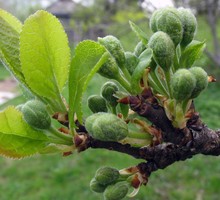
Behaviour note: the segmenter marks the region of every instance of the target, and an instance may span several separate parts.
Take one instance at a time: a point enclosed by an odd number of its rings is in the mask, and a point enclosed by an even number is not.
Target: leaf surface
[[[75,50],[75,54],[72,60],[70,71],[69,84],[69,103],[70,107],[69,116],[69,120],[72,128],[73,126],[74,128],[73,119],[74,113],[76,113],[78,119],[82,124],[82,102],[81,104],[83,94],[87,86],[89,81],[92,77],[107,59],[108,55],[104,47],[98,43],[90,40],[86,40],[84,41],[79,43],[76,48]]]
[[[1,9],[0,10],[0,59],[7,69],[18,79],[22,82],[24,82],[24,77],[21,71],[21,66],[19,58],[19,38],[22,26],[21,22],[16,18],[12,15],[5,11]]]
[[[149,65],[151,61],[153,54],[153,53],[151,49],[147,49],[139,56],[139,60],[138,64],[135,69],[132,75],[131,82],[132,93],[135,94],[139,94],[142,90],[142,88],[140,86],[140,81],[143,75],[144,71]]]
[[[8,108],[1,112],[0,113],[0,119],[1,123],[0,130],[0,154],[8,157],[15,158],[20,158],[32,155],[36,153],[47,145],[48,141],[48,137],[41,131],[36,130],[29,126],[24,120],[21,112],[20,112],[13,107],[8,107]]]
[[[70,61],[70,50],[68,44],[68,40],[63,28],[61,24],[57,18],[51,14],[45,11],[40,10],[28,18],[25,22],[21,33],[20,42],[20,58],[22,66],[22,70],[26,81],[29,86],[33,92],[40,96],[48,98],[52,101],[57,100],[61,102],[60,94],[67,80],[68,76]]]
[[[130,21],[129,22],[130,26],[133,31],[142,42],[144,45],[147,45],[148,41],[148,38],[146,33],[138,26],[134,23]]]
[[[201,55],[206,45],[205,42],[201,42],[194,40],[185,48],[185,49],[182,54],[180,58],[180,67],[189,68],[193,65],[193,64]]]

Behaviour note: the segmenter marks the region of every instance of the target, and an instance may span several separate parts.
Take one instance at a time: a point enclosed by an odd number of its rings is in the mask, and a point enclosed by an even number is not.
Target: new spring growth
[[[90,185],[91,190],[97,193],[103,193],[107,187],[109,185],[115,183],[119,179],[120,175],[118,170],[114,168],[105,166],[103,167],[101,167],[97,170],[95,175],[93,179],[91,180]]]
[[[100,168],[96,171],[95,177],[96,181],[101,184],[104,185],[108,185],[113,183],[118,179],[120,175],[118,170],[114,168],[105,166]]]
[[[97,95],[93,95],[89,97],[87,101],[88,105],[88,106],[93,113],[103,112],[107,112],[108,111],[106,101],[102,96]]]
[[[168,71],[171,66],[172,65],[175,53],[175,48],[174,44],[169,36],[165,33],[161,31],[158,31],[152,35],[149,41],[148,45],[153,51],[153,56],[158,65],[166,71]]]
[[[39,129],[48,129],[51,125],[51,118],[46,109],[46,106],[40,101],[36,100],[32,100],[27,102],[22,106],[21,112],[22,110],[23,116],[24,118],[27,123],[34,128]]]
[[[162,31],[168,34],[176,46],[181,42],[183,33],[183,29],[182,24],[179,13],[178,12],[175,8],[167,7],[169,8],[163,8],[156,11],[152,16],[150,22],[150,27],[153,32]]]
[[[193,90],[190,98],[192,99],[198,97],[201,92],[207,88],[208,84],[208,76],[206,72],[200,67],[193,67],[188,70],[194,75],[194,76],[196,80],[196,84],[194,89]]]
[[[138,63],[138,57],[134,54],[130,52],[125,52],[125,59],[126,57],[125,65],[127,69],[130,74],[131,75],[132,75]]]
[[[176,100],[180,101],[184,101],[184,100],[196,98],[207,86],[208,84],[208,76],[206,72],[200,67],[193,67],[188,70],[189,69],[179,69],[173,76],[171,80],[171,85],[173,96]]]
[[[104,77],[109,79],[113,79],[115,80],[128,91],[130,91],[130,85],[126,78],[121,72],[114,58],[109,55],[109,57],[107,61],[102,65],[98,71],[99,74]],[[128,71],[127,72],[129,75],[130,78],[130,75]]]
[[[117,106],[118,102],[117,103],[117,98],[114,96],[119,89],[117,85],[113,82],[111,81],[106,82],[102,87],[101,90],[101,94],[110,106],[115,107]]]
[[[104,141],[119,141],[127,137],[128,133],[128,129],[127,125],[123,120],[119,118],[115,115],[110,113],[97,113],[90,116],[86,119],[85,124],[86,129],[91,136],[96,139]]]
[[[99,43],[103,45],[110,53],[115,60],[119,67],[124,66],[125,62],[125,57],[123,48],[119,40],[115,37],[111,35],[107,36],[103,38],[98,38]]]
[[[134,55],[137,57],[139,57],[141,54],[146,48],[146,46],[141,42],[139,42],[136,46],[134,50]]]
[[[124,198],[128,193],[129,189],[129,183],[125,181],[120,181],[122,182],[118,182],[114,184],[110,185],[105,189],[104,194],[104,199],[107,200],[120,200]]]
[[[180,44],[183,47],[187,46],[193,39],[196,32],[197,26],[197,21],[195,17],[192,12],[188,9],[180,8],[177,9],[178,13],[179,13],[183,28],[183,35],[182,40]]]
[[[107,186],[107,185],[100,184],[94,177],[90,182],[90,189],[95,192],[98,193],[103,193],[105,190]]]
[[[119,75],[120,77],[119,70],[118,66],[115,60],[111,57],[109,57],[107,61],[102,65],[98,72],[100,75],[106,78],[118,80]]]
[[[98,38],[99,43],[102,44],[115,60],[117,64],[121,70],[123,74],[126,78],[128,81],[131,78],[129,73],[125,66],[125,57],[123,48],[121,42],[115,37],[111,35],[110,35],[103,38]]]
[[[189,70],[185,69],[179,69],[179,70],[175,72],[171,79],[171,88],[173,97],[178,101],[181,101],[189,99],[191,96],[192,92],[194,89],[196,85],[196,80],[194,76]]]

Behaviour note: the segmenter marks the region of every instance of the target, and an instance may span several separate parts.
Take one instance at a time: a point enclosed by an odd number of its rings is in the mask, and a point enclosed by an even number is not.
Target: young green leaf
[[[194,40],[193,40],[185,49],[182,54],[180,58],[180,65],[181,67],[190,68],[193,64],[201,55],[206,45],[205,42],[206,41],[202,42]]]
[[[21,22],[12,15],[1,9],[0,10],[0,28],[1,26],[0,33],[0,59],[7,69],[18,79],[22,82],[24,82],[24,77],[21,71],[21,67],[19,57],[19,37],[21,30],[22,26]]]
[[[131,86],[133,94],[137,94],[141,92],[140,81],[143,75],[144,71],[149,64],[150,64],[153,54],[152,50],[148,48],[141,54],[139,58],[139,62],[132,75],[131,84]]]
[[[25,22],[21,33],[20,42],[20,58],[22,66],[22,70],[25,77],[26,82],[34,93],[45,98],[49,99],[49,102],[58,102],[55,107],[56,111],[66,112],[66,109],[61,98],[61,92],[67,80],[68,76],[70,60],[70,50],[68,44],[68,40],[63,28],[61,24],[56,17],[46,11],[40,10],[28,18]]]
[[[8,107],[8,108],[1,112],[0,113],[0,119],[1,123],[0,130],[0,154],[8,157],[15,158],[20,158],[32,155],[38,153],[38,151],[45,147],[49,141],[48,138],[42,131],[36,130],[29,126],[24,120],[21,112],[19,112],[16,108],[12,107]]]
[[[71,128],[75,127],[74,126],[73,118],[75,113],[76,113],[77,117],[80,122],[82,122],[82,107],[81,102],[83,93],[85,90],[89,81],[92,77],[102,65],[108,58],[109,53],[104,53],[106,52],[104,46],[103,46],[96,42],[88,40],[79,43],[76,48],[75,50],[75,54],[72,60],[70,71],[69,80],[69,103],[70,107],[69,114],[69,119]]]
[[[130,26],[133,31],[142,42],[143,44],[147,45],[148,41],[148,38],[146,34],[141,28],[131,21],[129,21]]]

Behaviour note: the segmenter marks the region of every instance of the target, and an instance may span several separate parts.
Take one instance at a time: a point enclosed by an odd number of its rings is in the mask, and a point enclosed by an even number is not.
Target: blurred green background
[[[91,200],[95,200],[102,199],[102,195],[96,194],[90,191],[89,187],[89,183],[97,168],[103,165],[113,166],[119,169],[138,164],[142,160],[137,160],[126,155],[105,150],[90,150],[79,154],[77,153],[67,157],[62,157],[62,155],[35,156],[21,160],[13,160],[5,158],[0,158],[0,200],[7,200],[73,200],[77,199],[82,200],[86,199]],[[71,14],[68,23],[64,25],[67,31],[70,35],[71,46],[74,48],[78,41],[86,38],[95,39],[99,36],[110,34],[117,36],[122,41],[125,51],[132,51],[138,41],[135,35],[131,31],[128,24],[128,20],[134,21],[138,24],[147,32],[149,36],[152,34],[148,27],[148,20],[151,10],[144,7],[147,1],[114,1],[94,0],[94,4],[87,4],[91,1],[83,1],[73,5],[75,12]],[[168,200],[173,199],[194,200],[218,200],[220,195],[220,157],[216,157],[197,155],[191,159],[183,162],[179,162],[163,170],[160,170],[152,174],[146,187],[142,187],[138,195],[132,199],[139,200]],[[206,40],[207,44],[207,50],[196,65],[202,66],[211,74],[220,80],[220,65],[209,55],[216,55],[215,46],[215,42],[213,36],[213,29],[208,20],[208,10],[204,1],[186,1],[190,4],[185,5],[183,1],[176,1],[172,3],[178,6],[183,5],[193,8],[196,13],[198,21],[198,30],[196,38],[200,40]],[[205,123],[211,128],[215,129],[220,128],[220,84],[219,82],[209,84],[208,89],[199,96],[195,103],[196,107]],[[58,3],[55,1],[42,1],[42,5],[39,1],[6,1],[0,0],[0,7],[5,9],[13,13],[23,21],[29,14],[40,8],[47,5],[48,10],[54,11],[49,3]],[[84,98],[85,103],[88,96],[92,94],[98,94],[105,79],[97,75],[90,83]],[[0,65],[0,85],[11,75]],[[18,96],[1,106],[1,109],[9,104],[18,104],[24,101],[23,97]],[[220,21],[215,20],[218,34],[217,37],[220,42]],[[26,9],[22,13],[22,2]],[[85,107],[84,112],[88,114],[89,110]],[[61,1],[61,9],[64,4],[65,0]]]

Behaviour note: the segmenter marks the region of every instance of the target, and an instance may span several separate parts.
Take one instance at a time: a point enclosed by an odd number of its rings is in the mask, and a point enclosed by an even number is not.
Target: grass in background
[[[120,153],[115,152],[111,152],[107,150],[89,150],[80,154],[76,153],[67,157],[63,157],[60,155],[35,156],[21,160],[13,160],[0,158],[0,164],[1,168],[0,175],[0,199],[3,200],[64,200],[73,200],[77,199],[82,200],[86,199],[91,200],[102,200],[102,195],[96,194],[90,191],[89,186],[89,182],[94,175],[97,168],[103,165],[113,166],[120,169],[126,167],[135,165],[141,161]],[[151,175],[147,187],[142,187],[140,193],[132,200],[173,200],[177,199],[186,200],[218,200],[220,193],[219,189],[220,171],[220,157],[215,157],[198,155],[189,160],[178,162],[171,166],[163,170],[159,170]],[[202,118],[207,125],[215,129],[220,127],[220,88],[219,84],[214,83],[209,85],[209,88],[196,100],[195,104],[197,109],[201,114]],[[101,86],[105,79],[97,75],[89,85],[87,92],[84,97],[84,105],[86,105],[86,100],[89,95],[94,94],[99,94]],[[133,33],[126,32],[126,37],[122,37],[123,46],[128,50],[132,51],[137,40]],[[206,35],[207,26],[199,30],[205,31],[200,35]],[[85,107],[83,108],[86,113],[91,112]],[[128,36],[129,39],[124,39]]]

